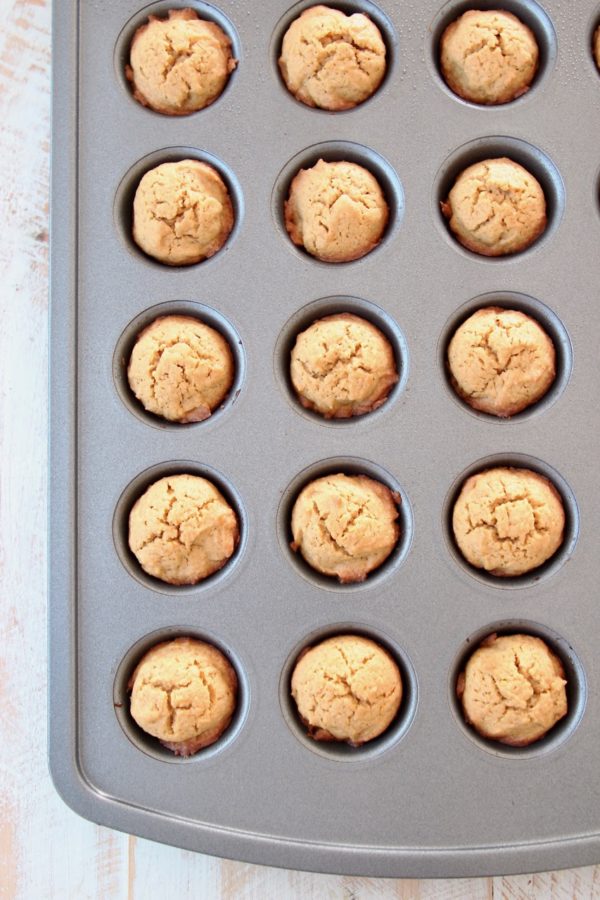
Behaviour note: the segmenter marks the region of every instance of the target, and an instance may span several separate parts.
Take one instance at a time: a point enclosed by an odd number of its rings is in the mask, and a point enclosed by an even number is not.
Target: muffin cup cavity
[[[313,265],[343,270],[348,265],[359,265],[372,260],[394,237],[400,225],[404,210],[404,194],[401,182],[391,164],[373,149],[360,144],[348,141],[332,141],[313,145],[298,153],[286,164],[277,177],[271,197],[272,213],[276,227],[287,246],[298,258],[309,262]],[[358,259],[345,262],[325,262],[314,257],[303,248],[294,244],[287,232],[284,215],[284,205],[288,197],[291,183],[300,170],[312,168],[321,159],[328,162],[344,161],[358,164],[367,170],[377,179],[389,208],[389,219],[381,240],[375,248]]]
[[[355,457],[336,457],[323,460],[308,467],[298,474],[287,487],[284,492],[277,511],[277,533],[282,552],[299,575],[319,588],[328,591],[339,592],[340,596],[348,592],[369,590],[396,571],[403,563],[410,549],[413,533],[413,517],[411,505],[406,492],[391,474],[377,464]],[[303,488],[311,482],[321,477],[340,473],[351,475],[365,475],[380,482],[401,497],[398,522],[400,529],[400,537],[395,547],[382,564],[368,575],[365,581],[345,584],[340,583],[333,577],[321,574],[309,565],[303,558],[300,552],[294,552],[291,548],[292,539],[291,518],[294,504]]]
[[[165,115],[156,111],[149,107],[144,107],[134,99],[132,86],[126,75],[126,67],[129,63],[131,43],[138,29],[147,23],[149,16],[155,16],[162,19],[167,17],[169,10],[192,8],[200,19],[212,22],[219,26],[231,41],[231,51],[233,58],[238,61],[236,68],[231,72],[222,92],[208,107],[186,114],[191,116],[203,113],[215,106],[229,93],[235,80],[241,61],[242,50],[239,36],[232,22],[217,7],[199,0],[174,0],[170,2],[162,0],[145,6],[129,19],[120,32],[114,47],[114,65],[115,75],[119,83],[136,107],[144,110],[150,114],[164,119]]]
[[[397,641],[365,624],[353,622],[340,622],[318,629],[297,642],[289,653],[281,673],[279,685],[279,699],[282,716],[293,734],[306,748],[324,759],[343,763],[368,764],[398,744],[408,731],[414,719],[418,703],[418,687],[416,674],[409,657]],[[309,737],[306,726],[300,718],[296,704],[291,694],[291,677],[297,661],[303,650],[337,635],[356,635],[370,639],[385,649],[398,665],[402,681],[402,700],[397,714],[386,730],[379,736],[357,747],[338,741],[317,741]]]
[[[206,266],[221,258],[224,252],[231,246],[240,230],[244,213],[244,203],[241,187],[235,174],[226,164],[209,153],[192,147],[174,146],[155,151],[136,162],[123,177],[116,191],[113,211],[115,226],[125,246],[139,259],[159,270],[166,272],[188,271],[196,266]],[[149,171],[164,163],[178,162],[185,159],[195,160],[205,163],[216,170],[226,185],[232,203],[234,220],[232,229],[222,247],[212,256],[191,265],[166,265],[145,253],[136,243],[133,238],[133,203],[137,188],[143,176]]]
[[[393,318],[383,309],[368,301],[353,297],[340,295],[324,298],[310,303],[300,309],[287,321],[279,335],[275,348],[274,359],[275,378],[284,395],[293,409],[312,423],[344,428],[349,425],[372,424],[375,419],[389,411],[406,386],[409,369],[409,356],[406,338]],[[369,321],[381,331],[391,344],[394,354],[398,376],[398,381],[391,389],[386,399],[380,407],[363,415],[346,418],[326,418],[318,412],[305,408],[301,403],[291,381],[290,372],[290,363],[291,353],[298,335],[309,327],[315,320],[342,313],[350,313]]]
[[[551,73],[556,60],[557,50],[557,40],[555,31],[551,20],[543,8],[533,0],[497,0],[449,0],[439,11],[429,27],[426,46],[426,57],[431,74],[434,80],[447,95],[460,104],[479,110],[488,110],[511,109],[535,97]],[[503,104],[485,105],[466,100],[458,95],[447,85],[440,68],[440,40],[447,26],[469,10],[500,10],[511,13],[531,29],[537,41],[539,52],[538,70],[528,91],[516,99]]]
[[[177,431],[182,428],[207,427],[217,422],[232,408],[239,396],[244,384],[246,372],[246,359],[244,347],[240,335],[228,319],[216,310],[198,302],[184,300],[161,303],[147,308],[130,322],[121,334],[117,342],[112,361],[112,372],[115,388],[120,398],[129,411],[143,422],[156,428]],[[173,422],[146,410],[134,394],[129,384],[127,373],[130,356],[139,334],[155,320],[166,316],[187,316],[195,318],[219,332],[228,342],[234,359],[235,373],[231,388],[221,404],[209,417],[201,422],[189,423]]]
[[[458,406],[483,422],[505,424],[523,422],[548,410],[559,398],[569,383],[573,365],[573,351],[569,335],[563,323],[551,309],[535,298],[516,292],[499,291],[480,295],[470,300],[455,311],[445,324],[437,348],[439,366],[449,395]],[[466,401],[461,398],[452,386],[447,359],[448,346],[457,328],[477,311],[489,307],[497,307],[508,310],[517,310],[531,317],[546,331],[554,345],[556,356],[556,375],[554,381],[544,396],[534,404],[508,418],[503,418],[473,409]]]
[[[565,191],[562,179],[555,165],[542,150],[518,138],[499,136],[479,137],[458,148],[444,161],[435,178],[432,199],[434,219],[444,239],[454,247],[457,252],[471,260],[477,260],[486,264],[503,264],[523,259],[546,245],[559,226],[565,208]],[[537,179],[545,195],[547,222],[545,229],[531,245],[520,251],[500,256],[485,256],[465,248],[452,233],[441,209],[441,204],[445,202],[458,176],[471,165],[489,159],[503,158],[507,158],[521,165]]]
[[[524,454],[507,453],[494,455],[476,461],[462,472],[454,481],[446,496],[443,506],[442,524],[446,540],[447,549],[460,570],[487,586],[508,590],[530,588],[535,586],[558,572],[573,554],[579,533],[579,511],[575,497],[567,482],[554,468],[538,459]],[[565,515],[565,523],[562,544],[554,554],[542,565],[522,575],[507,577],[494,576],[471,565],[462,554],[455,540],[452,525],[453,508],[465,481],[471,476],[489,469],[498,467],[523,468],[545,477],[552,483],[561,498]]]
[[[458,651],[449,673],[448,694],[449,704],[457,724],[468,739],[481,749],[497,757],[509,759],[526,759],[539,757],[555,750],[571,737],[581,721],[587,701],[587,683],[584,669],[577,654],[566,638],[544,625],[520,619],[498,621],[479,629],[467,637]],[[525,634],[540,638],[561,661],[565,673],[567,700],[567,713],[540,739],[525,747],[513,747],[482,736],[466,721],[461,702],[457,694],[457,681],[470,657],[486,638],[493,634],[502,635]]]
[[[148,468],[133,479],[124,489],[116,504],[112,528],[114,545],[121,562],[130,575],[145,587],[157,592],[174,596],[198,594],[208,588],[214,591],[224,579],[228,577],[237,565],[245,550],[248,529],[247,516],[240,495],[230,482],[220,473],[209,466],[186,460],[180,460],[161,464]],[[145,572],[129,547],[129,514],[136,501],[150,486],[163,477],[181,474],[189,474],[205,478],[214,484],[234,511],[237,517],[239,530],[239,541],[233,554],[221,569],[193,585],[173,585],[152,576]]]
[[[333,112],[335,116],[353,113],[366,107],[383,95],[387,86],[397,77],[398,45],[397,33],[389,17],[371,0],[360,2],[356,0],[333,0],[322,4],[350,15],[360,13],[368,16],[378,28],[386,47],[386,70],[382,81],[372,95],[352,109]],[[288,9],[275,25],[270,44],[270,54],[274,77],[281,90],[297,108],[306,110],[312,114],[317,113],[331,115],[333,111],[310,107],[295,98],[286,86],[279,68],[278,61],[281,54],[283,38],[291,24],[306,10],[320,4],[315,0],[301,0]]]
[[[236,739],[247,720],[250,702],[250,693],[248,679],[239,656],[224,642],[218,636],[207,633],[196,627],[170,626],[146,635],[140,639],[125,652],[116,669],[113,685],[113,705],[118,722],[129,741],[139,750],[158,761],[181,765],[191,765],[209,761],[229,747]],[[187,757],[178,756],[162,745],[158,739],[147,733],[135,722],[130,711],[130,693],[128,685],[136,667],[144,655],[158,644],[180,638],[185,637],[199,640],[212,645],[222,652],[236,672],[238,684],[236,706],[231,721],[221,736],[212,744]]]

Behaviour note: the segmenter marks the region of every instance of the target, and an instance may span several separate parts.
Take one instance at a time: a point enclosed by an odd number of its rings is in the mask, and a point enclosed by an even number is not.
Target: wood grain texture
[[[0,155],[3,167],[3,188],[0,194],[0,302],[1,308],[0,359],[0,747],[0,898],[75,900],[149,900],[166,897],[234,900],[265,900],[291,897],[306,900],[364,900],[394,898],[401,900],[528,900],[533,897],[566,900],[600,897],[600,867],[522,877],[460,880],[380,880],[329,876],[272,869],[219,860],[136,839],[79,819],[60,801],[51,784],[46,764],[46,642],[45,527],[46,501],[48,204],[50,0],[0,0],[0,122]]]

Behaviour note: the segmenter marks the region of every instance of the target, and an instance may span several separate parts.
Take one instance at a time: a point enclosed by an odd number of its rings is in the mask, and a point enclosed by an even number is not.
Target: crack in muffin
[[[290,373],[293,386],[302,405],[319,413],[326,418],[346,418],[365,414],[381,406],[386,400],[392,387],[399,380],[391,344],[381,331],[368,321],[351,313],[338,313],[315,321],[305,330],[298,335],[291,356]]]
[[[340,635],[328,639],[314,646],[305,648],[297,660],[291,679],[291,692],[301,719],[311,738],[317,741],[335,741],[346,742],[353,746],[359,746],[377,737],[387,729],[397,714],[402,698],[402,679],[397,665],[388,652],[374,641],[357,635]]]
[[[397,544],[400,537],[399,514],[400,496],[381,483],[364,475],[347,475],[339,473],[319,478],[309,483],[300,493],[293,507],[291,524],[293,540],[291,546],[294,551],[299,551],[308,564],[322,574],[335,577],[342,583],[362,582],[368,574],[384,562]]]
[[[348,15],[339,10],[320,5],[305,10],[289,27],[283,39],[279,67],[287,88],[296,99],[308,106],[334,111],[351,109],[369,98],[378,88],[386,72],[386,47],[378,28],[367,16],[359,13]]]
[[[536,178],[521,165],[508,158],[495,158],[481,161],[470,166],[458,175],[446,201],[441,202],[442,213],[449,221],[450,229],[462,245],[473,252],[486,256],[499,256],[521,252],[532,244],[544,231],[547,223],[545,198],[543,190]]]
[[[130,387],[147,411],[171,421],[182,423],[200,422],[208,418],[217,407],[221,405],[230,390],[235,373],[233,357],[229,344],[219,332],[192,316],[172,315],[157,318],[139,334],[132,351],[127,371]]]
[[[500,577],[512,577],[524,574],[540,566],[554,555],[564,541],[565,513],[560,495],[550,480],[528,469],[498,467],[477,473],[466,480],[454,505],[452,520],[452,527],[457,544],[463,556],[472,565]]]
[[[518,98],[528,91],[538,70],[539,51],[536,39],[531,29],[511,13],[503,10],[468,10],[445,29],[440,42],[440,63],[443,76],[452,91],[467,101],[485,105],[503,104]]]
[[[147,23],[138,28],[131,43],[129,63],[126,67],[126,76],[132,85],[134,97],[139,103],[165,115],[182,116],[201,110],[213,103],[221,94],[237,62],[231,54],[231,40],[215,22],[202,20],[192,8],[168,10],[167,19],[149,15]]]
[[[181,637],[153,646],[141,659],[129,680],[128,689],[131,693],[130,708],[132,718],[144,731],[157,739],[177,756],[189,756],[217,741],[229,725],[236,708],[238,683],[235,671],[224,655],[213,645],[188,637]]]
[[[457,682],[457,694],[462,706],[466,721],[482,736],[515,747],[527,746],[543,737],[567,712],[566,682],[561,661],[540,638],[524,634],[498,636],[492,633],[471,656]]]
[[[291,183],[288,198],[285,202],[285,225],[292,241],[320,260],[333,263],[346,262],[358,259],[372,251],[381,242],[389,217],[389,208],[377,179],[366,169],[358,164],[345,161],[328,162],[321,159],[309,169],[299,171]]]
[[[509,417],[522,411],[542,398],[553,384],[556,374],[556,355],[553,341],[536,321],[523,312],[495,307],[487,307],[476,311],[456,329],[448,347],[447,361],[453,387],[458,395],[474,409],[500,417]]]

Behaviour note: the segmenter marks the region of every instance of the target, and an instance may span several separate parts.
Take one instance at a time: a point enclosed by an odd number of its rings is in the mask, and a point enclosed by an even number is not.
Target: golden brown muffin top
[[[189,474],[165,476],[153,483],[133,505],[129,518],[129,545],[142,567],[148,574],[165,582],[176,585],[195,584],[222,568],[232,555],[239,541],[239,528],[236,514],[212,482],[202,477]]]
[[[400,536],[398,523],[400,498],[382,483],[364,475],[349,475],[338,473],[319,478],[309,483],[300,493],[293,507],[291,524],[293,539],[292,548],[299,551],[307,562],[320,573],[337,577],[341,583],[361,582],[390,555]]]
[[[349,15],[321,4],[305,10],[289,27],[283,40],[279,66],[288,90],[300,101],[309,106],[335,111],[350,109],[368,99],[379,87],[386,71],[386,48],[378,28],[367,16],[359,13]]]
[[[215,742],[229,724],[236,706],[237,677],[233,668],[223,654],[213,645],[189,637],[182,637],[156,645],[147,652],[137,666],[130,680],[132,717],[142,729],[159,740],[177,755],[188,756]]]
[[[509,102],[519,97],[527,91],[537,72],[539,56],[537,41],[531,29],[510,12],[499,10],[468,10],[446,28],[440,42],[440,62],[443,76],[451,89],[462,98],[475,103],[490,105]]]
[[[532,244],[546,228],[546,202],[542,188],[536,178],[521,165],[508,158],[494,158],[475,163],[460,173],[449,193],[448,200],[442,203],[442,212],[449,221],[450,228],[461,244],[471,251],[487,256],[500,256],[522,251]]]
[[[559,659],[540,638],[524,634],[497,636],[493,634],[485,640],[469,659],[464,672],[459,676],[457,690],[467,720],[483,736],[513,746],[525,746],[543,737],[567,712],[566,682],[562,665]]]
[[[291,354],[291,380],[302,404],[328,418],[345,418],[370,412],[385,402],[391,388],[398,380],[393,350],[386,336],[369,321],[350,313],[339,313],[317,320],[297,336],[296,342]]]
[[[128,367],[128,378],[131,388],[146,410],[169,420],[184,423],[204,421],[221,404],[230,389],[234,375],[234,362],[229,344],[219,332],[194,317],[181,315],[159,317],[140,333],[133,348]]]
[[[524,574],[540,566],[556,552],[563,541],[565,517],[562,501],[556,489],[548,479],[528,469],[499,467],[477,473],[466,480],[454,505],[452,524],[454,533],[459,549],[470,564],[498,576],[516,576]]]
[[[167,18],[149,16],[148,22],[136,31],[130,48],[130,63],[126,69],[127,78],[132,82],[135,97],[141,104],[166,115],[186,115],[204,108],[214,102],[222,92],[237,62],[232,56],[230,39],[215,22],[201,20],[192,8],[169,10]]]
[[[389,726],[398,711],[402,696],[402,682],[399,668],[388,652],[372,640],[356,635],[340,635],[328,639],[304,651],[298,659],[292,675],[291,690],[301,718],[308,727],[310,736],[317,740],[329,740],[344,741],[357,746],[375,738]]]
[[[389,216],[388,206],[378,181],[367,169],[355,163],[345,161],[329,162],[320,159],[313,167],[299,171],[293,180],[285,207],[285,224],[292,241],[317,258],[327,262],[346,262],[360,258],[375,248],[382,238]]]
[[[135,194],[133,208],[133,239],[143,251],[166,265],[177,266],[194,264],[212,256],[223,246],[233,227],[234,219],[231,200],[226,186],[218,172],[212,166],[197,160],[189,159],[161,164],[146,173],[141,179]]]
[[[459,396],[475,409],[501,417],[512,416],[538,401],[547,391],[553,382],[556,374],[554,345],[547,333],[535,320],[520,311],[503,309],[498,307],[487,307],[478,310],[457,328],[449,344],[447,358],[453,385]]]

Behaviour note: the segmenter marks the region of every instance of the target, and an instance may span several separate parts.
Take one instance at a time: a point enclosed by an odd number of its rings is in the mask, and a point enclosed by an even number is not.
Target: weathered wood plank
[[[43,0],[2,0],[0,40],[0,141],[3,176],[0,194],[0,323],[0,599],[0,741],[3,763],[0,773],[0,896],[5,900],[16,898],[87,898],[103,900],[125,896],[127,881],[126,838],[82,821],[62,804],[51,785],[46,764],[46,527],[47,332],[50,3]]]

